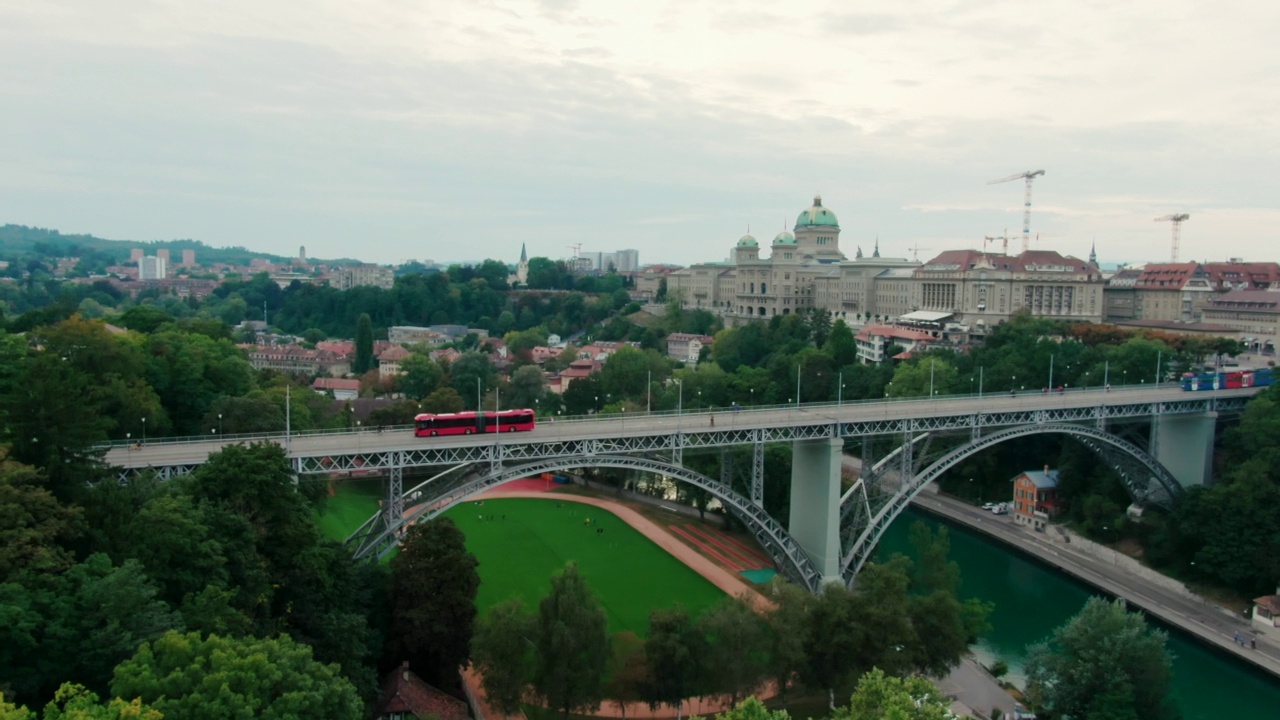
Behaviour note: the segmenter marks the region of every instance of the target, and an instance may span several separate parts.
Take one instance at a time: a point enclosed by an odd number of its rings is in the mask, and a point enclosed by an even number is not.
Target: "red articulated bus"
[[[450,435],[466,435],[481,433],[531,431],[535,426],[535,412],[529,409],[477,412],[471,411],[442,414],[420,414],[415,417],[415,435],[419,437]]]

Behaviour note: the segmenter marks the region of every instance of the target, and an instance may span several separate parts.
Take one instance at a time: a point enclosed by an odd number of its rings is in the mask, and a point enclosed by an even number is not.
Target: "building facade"
[[[167,259],[158,255],[156,256],[145,256],[139,260],[139,280],[164,280],[167,276]]]
[[[1245,344],[1247,351],[1273,355],[1280,340],[1280,291],[1250,290],[1237,290],[1214,296],[1209,299],[1202,312],[1205,322],[1231,328],[1235,337]]]
[[[1039,316],[1082,322],[1100,322],[1103,314],[1103,279],[1096,263],[1045,250],[1027,251],[1015,256],[972,250],[947,251],[922,264],[913,260],[880,257],[878,239],[871,257],[864,257],[859,247],[853,260],[848,260],[840,249],[840,228],[836,216],[815,196],[812,206],[799,214],[793,230],[780,232],[770,243],[768,257],[762,257],[760,241],[747,234],[732,249],[729,262],[697,264],[668,274],[668,294],[679,298],[684,307],[712,310],[723,317],[727,325],[821,308],[852,326],[889,321],[915,311],[939,311],[949,315],[952,323],[973,325],[975,335],[1023,310]]]
[[[1016,523],[1029,526],[1042,531],[1051,519],[1057,514],[1059,507],[1057,492],[1059,480],[1059,471],[1045,466],[1042,470],[1024,471],[1014,481],[1013,517]]]
[[[340,290],[346,290],[362,286],[373,286],[389,290],[394,286],[394,272],[392,268],[373,264],[363,264],[354,266],[344,267],[336,269],[331,278],[331,285]]]

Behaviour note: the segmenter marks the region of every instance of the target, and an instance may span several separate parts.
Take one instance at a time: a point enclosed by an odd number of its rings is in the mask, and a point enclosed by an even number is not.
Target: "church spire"
[[[1097,265],[1096,246],[1096,237],[1091,244],[1091,251],[1089,257],[1089,262],[1092,264]]]
[[[527,255],[525,243],[522,243],[522,247],[520,257],[520,262],[523,263],[527,262]]]
[[[875,244],[873,253],[872,258],[879,258],[880,256],[879,246],[878,239],[878,233],[875,239]]]

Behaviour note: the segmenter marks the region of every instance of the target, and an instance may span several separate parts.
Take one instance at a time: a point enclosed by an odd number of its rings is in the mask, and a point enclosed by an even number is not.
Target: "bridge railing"
[[[937,394],[933,396],[890,397],[852,400],[777,403],[711,407],[684,407],[679,409],[608,413],[595,413],[573,416],[548,415],[539,417],[537,421],[555,424],[570,424],[612,419],[677,417],[686,415],[701,416],[739,412],[743,413],[791,409],[813,410],[886,404],[924,404],[948,400],[1010,397],[1008,391]],[[95,449],[107,450],[143,443],[147,445],[211,442],[221,444],[260,441],[277,441],[285,437],[284,429],[269,432],[227,434],[214,432],[206,435],[178,436],[149,436],[144,439],[135,437],[113,440],[97,445]],[[404,432],[413,430],[413,424],[379,426],[360,426],[355,428],[290,430],[288,437],[311,437],[315,436],[354,437],[381,432]],[[1177,382],[1113,385],[1109,391],[1104,387],[1066,388],[1065,394],[1076,396],[1085,393],[1101,395],[1110,392],[1177,388]],[[1019,390],[1018,396],[1042,395],[1042,390]],[[1057,391],[1050,391],[1049,395],[1057,395]]]

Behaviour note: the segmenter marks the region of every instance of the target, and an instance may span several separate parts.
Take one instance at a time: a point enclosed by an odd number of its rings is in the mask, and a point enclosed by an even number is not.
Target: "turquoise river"
[[[995,657],[1003,658],[1011,667],[1010,678],[1019,681],[1026,645],[1040,641],[1076,613],[1091,594],[1100,594],[1089,587],[1006,546],[958,526],[947,524],[951,540],[951,556],[960,566],[963,580],[962,597],[978,597],[996,604],[991,630],[982,638],[974,653],[987,664]],[[1280,716],[1280,679],[1207,647],[1175,629],[1164,627],[1169,633],[1169,647],[1175,655],[1173,667],[1173,693],[1184,720],[1217,720],[1227,718],[1263,718]],[[881,546],[880,553],[902,552],[909,555],[908,531],[912,521],[923,520],[935,528],[940,522],[929,515],[909,510],[890,527]]]

